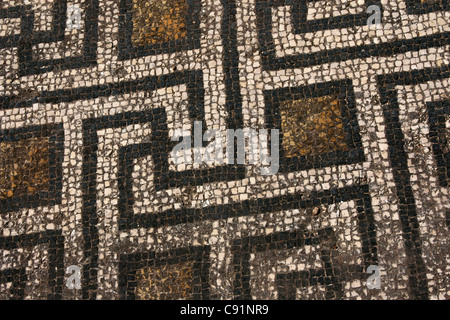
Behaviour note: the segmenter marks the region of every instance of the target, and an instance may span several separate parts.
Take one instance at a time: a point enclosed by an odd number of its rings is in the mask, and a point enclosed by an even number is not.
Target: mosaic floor
[[[8,0],[0,1],[0,299],[450,299],[450,196],[448,190],[450,175],[450,0]],[[275,174],[262,175],[258,163],[195,163],[177,164],[170,151],[179,142],[172,139],[176,131],[191,132],[198,121],[206,129],[224,133],[229,129],[279,129],[279,168]],[[374,275],[378,287],[367,280]]]

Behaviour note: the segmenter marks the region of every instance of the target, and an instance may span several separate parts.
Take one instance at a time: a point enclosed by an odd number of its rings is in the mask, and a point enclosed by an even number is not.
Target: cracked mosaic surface
[[[335,150],[343,150],[347,149],[341,116],[339,101],[334,96],[328,96],[311,99],[288,101],[284,102],[281,111],[281,124],[283,135],[282,145],[286,153],[286,157],[298,156],[312,154],[320,154]]]
[[[23,141],[3,142],[0,145],[0,157],[2,160],[0,197],[4,199],[27,194],[34,194],[39,188],[48,189],[49,179],[49,170],[48,166],[49,160],[48,143],[48,139],[36,138],[32,138]]]
[[[138,270],[136,275],[138,283],[136,289],[136,294],[140,300],[163,300],[188,299],[192,299],[192,262],[189,264],[178,264],[171,266],[164,266],[160,268],[152,269],[148,267],[144,268]]]
[[[133,3],[134,10],[133,17],[133,27],[132,42],[135,44],[146,44],[161,43],[186,37],[186,25],[187,5],[185,0],[177,1],[170,0],[166,1],[148,1],[140,0]]]
[[[450,4],[448,0],[338,0],[316,1],[288,0],[48,0],[44,1],[8,0],[0,2],[0,299],[450,299],[450,249],[449,141],[450,73]],[[178,141],[171,139],[176,131],[195,133],[194,122],[202,122],[202,133],[212,128],[226,136],[226,129],[276,129],[280,131],[279,169],[274,175],[261,175],[258,163],[176,163],[171,151]],[[67,285],[70,265],[81,269],[81,286],[71,290]],[[367,287],[368,267],[380,267],[380,289]],[[380,8],[380,24],[369,25],[371,5]]]

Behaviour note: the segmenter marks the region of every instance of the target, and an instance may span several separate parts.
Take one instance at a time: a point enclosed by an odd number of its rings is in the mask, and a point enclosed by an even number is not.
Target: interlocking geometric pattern
[[[11,0],[0,2],[0,299],[449,299],[449,193],[450,9],[448,0],[331,1],[271,0],[148,0],[48,0],[44,1]],[[245,159],[245,163],[175,163],[171,151],[184,137],[172,138],[176,132],[195,134],[194,122],[202,122],[202,135],[211,128],[226,136],[226,129],[279,129],[279,170],[271,176],[260,175],[258,166]],[[81,289],[69,289],[67,267],[81,267]],[[379,266],[381,289],[367,287],[368,266]],[[369,26],[370,6],[380,8],[380,24]],[[204,140],[197,146],[204,152],[209,146]]]
[[[14,1],[3,3],[0,8],[0,21],[6,20],[5,27],[6,35],[0,34],[0,49],[14,48],[17,55],[18,67],[18,72],[20,76],[51,71],[55,68],[63,69],[74,68],[96,64],[98,11],[99,1],[95,0],[88,1],[46,0],[42,6],[25,4],[16,5]],[[69,2],[70,4],[79,3],[82,7],[82,17],[84,18],[83,31],[75,32],[68,30],[66,15]],[[41,21],[50,21],[49,25],[42,25]],[[40,13],[41,19],[36,21]],[[45,12],[38,12],[39,8]],[[71,51],[77,53],[72,56]],[[9,54],[5,58],[10,58]]]

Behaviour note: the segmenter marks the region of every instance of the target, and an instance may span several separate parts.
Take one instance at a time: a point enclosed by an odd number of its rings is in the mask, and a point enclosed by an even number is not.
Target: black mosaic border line
[[[283,132],[281,126],[281,114],[280,110],[282,102],[286,101],[318,97],[329,95],[336,95],[340,102],[343,125],[346,136],[346,143],[349,150],[337,150],[330,152],[317,155],[309,155],[293,157],[286,157],[284,150],[280,143],[279,157],[280,157],[279,172],[293,172],[308,169],[325,167],[333,165],[338,165],[356,163],[365,161],[365,157],[357,118],[356,102],[351,79],[321,83],[300,87],[289,87],[264,91],[265,111],[265,120],[267,129],[279,129],[280,141],[283,141]]]
[[[432,12],[441,11],[446,11],[450,10],[450,1],[448,0],[427,1],[423,3],[419,0],[406,0],[406,5],[408,14],[424,14]]]
[[[236,7],[236,0],[221,0],[223,10],[221,30],[222,42],[224,48],[223,55],[223,71],[225,75],[226,101],[226,108],[228,112],[226,120],[228,129],[237,129],[243,127],[242,100],[242,97],[240,89],[239,66],[239,54],[237,48],[237,30]]]
[[[446,127],[445,121],[445,116],[450,116],[450,100],[428,103],[427,104],[429,131],[429,136],[436,164],[439,183],[441,187],[447,187],[450,180],[450,151],[448,151],[448,141],[445,133]]]
[[[119,269],[119,289],[120,299],[127,300],[135,300],[135,290],[137,285],[136,278],[136,273],[138,269],[149,266],[156,267],[167,264],[169,265],[192,261],[194,262],[193,269],[194,279],[193,300],[208,300],[210,296],[209,271],[210,267],[209,259],[210,253],[210,246],[190,246],[192,247],[178,248],[162,252],[153,251],[128,254],[123,254],[120,256]]]
[[[378,44],[349,47],[339,49],[325,50],[315,53],[290,55],[285,57],[277,58],[276,51],[272,35],[271,6],[289,5],[293,0],[259,0],[256,4],[256,10],[258,34],[258,38],[260,46],[260,54],[262,62],[262,66],[265,71],[273,71],[292,68],[301,68],[316,65],[347,60],[366,58],[373,56],[387,56],[434,47],[444,46],[450,43],[450,32],[439,33],[427,36]],[[354,26],[353,22],[350,18],[350,21],[342,21],[341,25],[338,20],[332,24],[334,28],[346,28]],[[325,29],[327,24],[322,24]]]
[[[0,250],[10,250],[25,247],[32,247],[44,244],[48,244],[49,265],[48,272],[48,286],[51,290],[46,299],[53,300],[58,300],[62,299],[62,291],[64,279],[64,237],[61,230],[50,230],[41,233],[25,234],[16,236],[0,237]],[[14,281],[18,281],[21,287],[24,280],[20,272],[17,280],[17,275],[13,277]]]
[[[52,104],[73,102],[79,100],[87,100],[102,97],[106,97],[141,91],[151,91],[162,88],[184,84],[188,84],[188,94],[203,96],[203,80],[202,71],[198,70],[193,71],[175,72],[170,74],[152,77],[145,77],[140,79],[87,87],[81,87],[70,89],[63,89],[52,91],[43,91],[30,99],[24,100],[17,96],[0,96],[0,109],[7,109],[31,107],[34,103],[47,104]],[[189,112],[192,116],[200,118],[204,116],[204,106],[203,101],[199,100],[189,106]]]
[[[115,128],[133,124],[149,122],[157,129],[153,134],[156,140],[151,142],[159,152],[155,163],[160,163],[169,158],[166,152],[171,151],[170,146],[176,143],[169,141],[166,146],[158,146],[157,141],[168,137],[166,125],[160,126],[166,121],[165,111],[161,109],[151,109],[143,112],[131,112],[98,118],[87,119],[83,121],[83,143],[84,147],[83,162],[83,223],[85,242],[85,256],[91,260],[84,268],[83,297],[94,299],[97,286],[96,282],[98,251],[98,231],[96,225],[98,221],[96,203],[96,190],[97,146],[98,142],[97,131],[107,128]],[[196,90],[195,87],[204,84],[198,79],[203,79],[201,71],[185,71],[157,77],[150,77],[130,82],[117,84],[104,87],[104,91],[98,92],[99,88],[84,88],[75,96],[79,99],[86,99],[101,96],[108,96],[140,91],[150,91],[165,87],[175,86],[181,84],[187,84],[190,103],[190,114],[196,120],[204,120],[203,103],[198,102],[199,97],[203,100],[202,90]],[[216,179],[220,181],[244,177],[245,172],[243,167],[225,165],[217,169],[215,175],[211,177],[206,177],[211,171],[194,170],[183,174],[183,178],[187,178],[192,182],[202,182],[206,179]],[[60,96],[53,92],[39,98],[61,103]],[[163,173],[160,179],[162,186],[173,184],[168,180],[169,176]],[[186,177],[187,173],[192,174],[192,178]],[[73,94],[68,100],[74,100]],[[199,180],[196,177],[204,177]]]
[[[368,266],[378,264],[376,229],[368,185],[363,185],[330,190],[323,192],[318,192],[310,196],[311,200],[297,208],[303,208],[315,206],[322,204],[330,204],[345,201],[356,200],[358,225],[358,231],[362,240],[362,254],[364,263],[363,266],[333,266],[328,252],[322,252],[322,258],[325,266],[326,282],[331,285],[327,290],[327,296],[330,298],[340,298],[342,289],[340,283],[346,276],[342,274],[347,270],[361,271],[363,275]],[[234,283],[234,298],[240,300],[252,300],[250,281],[250,254],[253,252],[263,252],[269,250],[282,250],[314,244],[321,244],[326,240],[333,239],[333,232],[332,228],[327,228],[319,232],[319,236],[312,235],[310,232],[301,228],[297,230],[275,233],[270,235],[249,237],[234,240],[232,245],[233,259],[233,265],[235,274]],[[278,199],[279,203],[284,203],[284,201]],[[281,291],[286,292],[287,287]],[[273,212],[278,210],[268,210]],[[292,275],[284,277],[294,277]],[[284,211],[289,208],[283,208]],[[299,280],[303,277],[300,275]]]
[[[428,299],[428,285],[426,275],[426,268],[422,256],[422,249],[420,231],[420,227],[417,218],[416,206],[414,196],[411,185],[410,173],[408,167],[408,156],[404,144],[404,135],[402,131],[399,116],[399,105],[397,99],[397,91],[394,86],[403,85],[412,85],[450,77],[450,67],[446,66],[441,68],[433,68],[396,73],[378,76],[377,81],[383,109],[383,114],[386,125],[385,131],[389,147],[388,150],[396,187],[396,193],[399,200],[399,213],[402,229],[402,235],[404,240],[408,266],[407,266],[410,294],[412,299]]]
[[[16,211],[23,208],[34,208],[42,206],[52,206],[61,203],[62,195],[62,165],[64,157],[64,132],[63,123],[58,124],[47,124],[39,126],[27,126],[14,129],[0,130],[0,142],[9,142],[23,140],[31,138],[35,138],[48,137],[49,141],[49,186],[48,190],[40,190],[36,195],[26,195],[19,197],[0,199],[0,214],[8,212]]]
[[[48,72],[58,69],[63,70],[67,69],[85,67],[96,64],[97,50],[98,26],[99,0],[90,0],[86,2],[85,15],[84,53],[80,56],[69,57],[57,59],[41,60],[33,60],[33,45],[41,43],[50,43],[64,40],[66,22],[67,0],[59,0],[54,3],[52,11],[53,15],[52,31],[44,31],[34,32],[34,12],[31,11],[31,6],[18,6],[0,10],[0,19],[5,18],[21,18],[21,33],[18,35],[0,37],[0,49],[6,48],[17,47],[18,51],[19,69],[19,76],[23,76]]]
[[[25,296],[25,289],[26,283],[28,279],[25,272],[25,268],[21,268],[19,269],[8,269],[0,271],[0,284],[12,283],[10,290],[11,296],[11,300],[24,300]]]
[[[187,6],[186,24],[187,32],[187,37],[180,39],[157,44],[134,46],[132,42],[133,24],[133,0],[121,0],[119,7],[120,8],[119,25],[119,43],[118,47],[119,51],[119,60],[124,60],[165,53],[170,53],[200,48],[200,39],[201,35],[200,26],[200,21],[201,1],[193,0],[186,0]]]

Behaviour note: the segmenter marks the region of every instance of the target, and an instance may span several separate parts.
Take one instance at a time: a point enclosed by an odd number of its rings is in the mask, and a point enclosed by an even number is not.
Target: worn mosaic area
[[[9,0],[0,2],[0,299],[449,299],[450,150],[448,145],[450,122],[450,6],[448,0],[158,0]],[[177,142],[170,138],[181,128],[193,133],[195,120],[201,122],[204,131],[246,128],[279,130],[279,170],[274,175],[261,175],[259,165],[247,161],[243,164],[175,164],[171,151]],[[367,287],[368,266],[380,267],[380,289]],[[71,266],[81,270],[79,288],[68,286]],[[369,25],[372,4],[380,8],[380,23]]]

